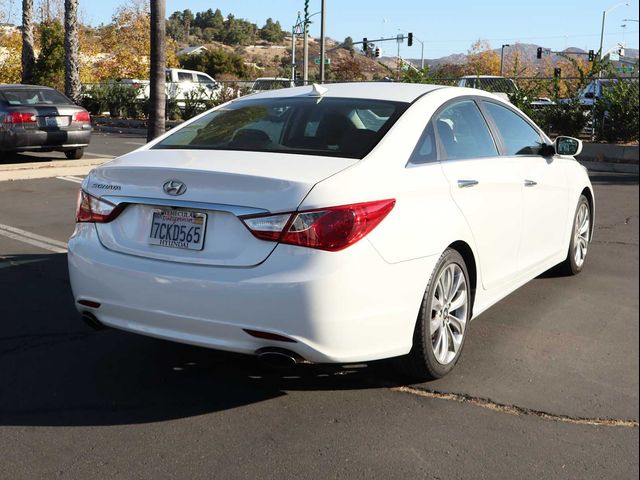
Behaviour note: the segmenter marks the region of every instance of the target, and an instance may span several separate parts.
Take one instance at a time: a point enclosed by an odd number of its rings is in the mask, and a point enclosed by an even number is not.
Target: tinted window
[[[183,82],[189,82],[193,81],[193,75],[190,73],[182,72],[178,72],[178,81]]]
[[[516,113],[507,108],[491,102],[484,102],[500,133],[505,147],[507,155],[537,155],[543,143],[539,134],[532,126]]]
[[[68,105],[73,104],[68,98],[55,90],[49,89],[15,88],[17,89],[4,89],[0,90],[0,94],[9,105]]]
[[[461,159],[497,156],[498,152],[487,125],[475,102],[471,100],[464,100],[449,106],[435,117],[435,126],[443,151],[447,159]]]
[[[430,121],[411,156],[409,163],[414,164],[414,165],[428,163],[437,161],[437,154],[433,123]]]
[[[290,98],[248,99],[236,101],[220,109],[210,112],[201,118],[180,129],[157,144],[154,148],[230,150],[239,150],[294,153],[358,158],[362,158],[377,144],[408,106],[406,103],[360,99],[295,97]]]
[[[202,83],[209,84],[214,82],[209,78],[207,76],[201,75],[197,75],[198,83]]]

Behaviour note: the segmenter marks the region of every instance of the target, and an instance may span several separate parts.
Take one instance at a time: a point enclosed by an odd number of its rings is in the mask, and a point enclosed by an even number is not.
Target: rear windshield
[[[213,111],[170,135],[152,148],[159,149],[187,149],[238,150],[289,153],[357,158],[362,158],[370,152],[409,105],[408,103],[362,99],[334,98],[294,97],[293,98],[245,99],[234,102],[220,109]]]
[[[0,90],[0,96],[10,105],[20,106],[29,105],[69,105],[73,104],[69,99],[55,90],[50,89],[21,88],[17,89],[4,89]]]

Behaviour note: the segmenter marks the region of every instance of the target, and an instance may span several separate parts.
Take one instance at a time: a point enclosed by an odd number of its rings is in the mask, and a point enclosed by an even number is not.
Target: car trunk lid
[[[257,239],[246,228],[239,216],[248,214],[286,212],[294,211],[316,183],[355,163],[354,159],[254,152],[196,150],[141,150],[127,155],[93,171],[85,183],[85,189],[90,193],[113,203],[126,205],[121,214],[110,223],[96,224],[100,240],[106,248],[124,253],[169,261],[207,265],[249,267],[263,262],[275,247],[275,243]],[[152,244],[150,239],[152,224],[164,212],[175,210],[207,215],[204,224],[204,240],[201,250],[171,247]],[[171,190],[176,196],[166,192],[164,187],[169,181],[171,186],[184,185],[184,189]]]

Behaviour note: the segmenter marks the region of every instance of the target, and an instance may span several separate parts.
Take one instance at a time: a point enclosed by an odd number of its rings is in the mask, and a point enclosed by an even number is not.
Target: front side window
[[[153,147],[157,149],[184,149],[239,150],[362,158],[372,150],[401,115],[408,107],[409,103],[362,99],[336,98],[293,97],[289,98],[245,99],[236,101],[209,113],[173,133]]]
[[[447,107],[434,118],[435,126],[445,158],[451,160],[466,159],[497,156],[498,152],[495,144],[485,120],[477,106],[473,100],[463,100]]]
[[[530,124],[512,110],[492,102],[484,102],[484,105],[494,121],[502,138],[507,155],[537,155],[544,144],[540,135]]]

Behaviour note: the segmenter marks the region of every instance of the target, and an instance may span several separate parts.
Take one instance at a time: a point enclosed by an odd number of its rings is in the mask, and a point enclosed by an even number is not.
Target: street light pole
[[[325,0],[322,0],[321,5],[321,28],[320,43],[321,41],[320,50],[320,83],[324,83],[325,79]]]
[[[608,9],[603,11],[602,16],[602,20],[600,40],[599,55],[600,60],[602,60],[602,54],[604,38],[605,27],[606,15],[617,8],[621,6],[627,6],[631,5],[627,2],[622,2],[613,6]]]
[[[501,48],[500,68],[500,76],[503,76],[503,72],[504,56],[504,48],[506,47],[510,47],[510,45],[508,44],[503,44]]]

